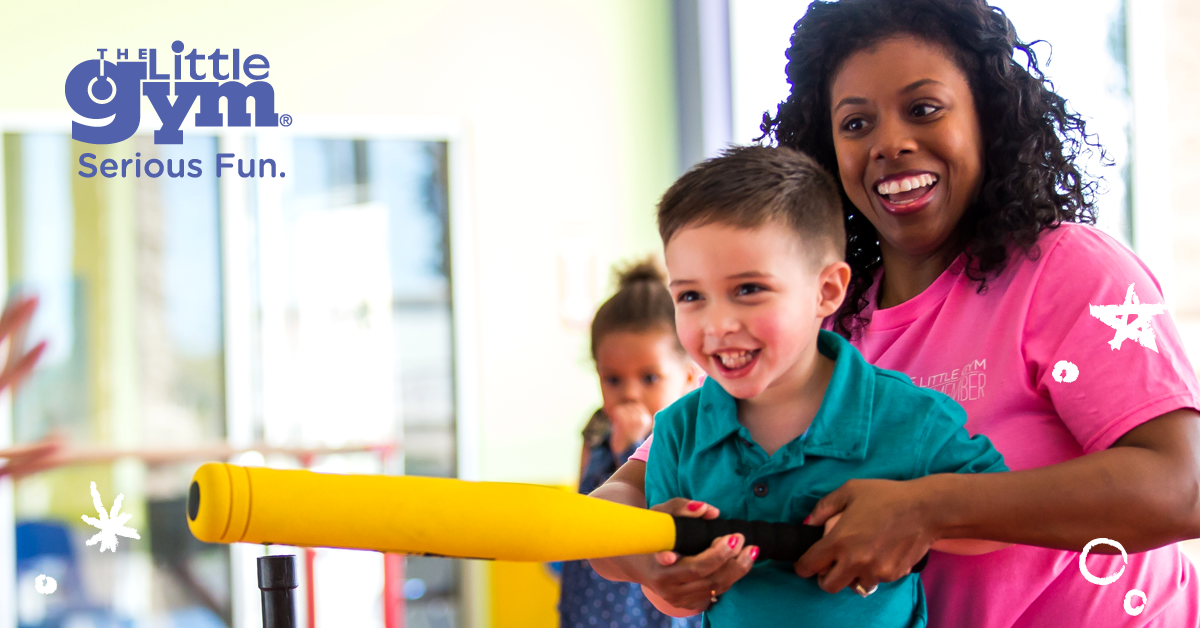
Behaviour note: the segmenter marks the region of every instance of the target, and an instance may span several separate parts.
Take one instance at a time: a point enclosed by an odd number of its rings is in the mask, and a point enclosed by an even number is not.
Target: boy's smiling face
[[[680,229],[667,243],[664,254],[675,304],[677,329],[681,343],[695,362],[735,398],[746,400],[767,393],[770,398],[795,394],[802,388],[815,356],[817,335],[823,319],[840,307],[849,277],[849,268],[843,261],[827,261],[819,265],[814,263],[806,242],[790,228],[772,222],[756,228],[742,228],[716,223]]]

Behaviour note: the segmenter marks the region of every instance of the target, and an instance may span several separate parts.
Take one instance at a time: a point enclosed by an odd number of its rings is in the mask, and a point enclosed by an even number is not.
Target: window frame
[[[481,428],[479,414],[477,267],[477,238],[469,191],[468,135],[457,119],[441,117],[302,115],[296,128],[223,128],[199,131],[216,136],[218,151],[249,155],[248,142],[253,137],[259,154],[268,155],[288,136],[329,139],[444,141],[447,152],[447,205],[451,265],[450,290],[457,478],[468,480],[480,480]],[[250,344],[255,304],[249,268],[253,247],[247,183],[238,176],[224,176],[219,179],[220,228],[226,439],[234,447],[249,445],[253,441],[252,352]],[[254,561],[247,559],[264,554],[261,547],[235,544],[230,547],[232,568],[231,583],[234,628],[257,628],[261,622]],[[14,486],[11,477],[0,478],[0,608],[17,608]],[[0,112],[0,133],[71,133],[71,116],[50,112]],[[486,588],[486,567],[465,560],[461,594],[463,600],[477,600]],[[13,432],[12,394],[0,392],[0,448],[11,445]],[[258,185],[257,206],[281,211],[282,198],[278,187]],[[8,294],[6,222],[0,219],[0,289]],[[462,617],[466,626],[483,626],[487,614],[480,604],[464,604]],[[0,151],[0,210],[6,211],[3,156]],[[0,628],[16,628],[16,616],[0,612]],[[190,115],[182,130],[197,132]],[[144,127],[138,133],[149,134],[153,128]]]

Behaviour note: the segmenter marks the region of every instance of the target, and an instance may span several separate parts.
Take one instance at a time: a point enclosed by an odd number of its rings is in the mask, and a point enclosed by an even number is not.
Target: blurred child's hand
[[[0,449],[0,459],[6,459],[8,462],[0,462],[0,477],[10,474],[18,478],[36,472],[56,467],[63,463],[62,455],[68,443],[65,436],[57,432],[51,434],[39,441],[30,444],[9,449]]]
[[[634,443],[645,439],[650,433],[653,423],[653,417],[641,402],[633,401],[627,401],[605,409],[612,423],[612,433],[610,439],[610,445],[614,453],[620,454],[630,447]]]
[[[27,297],[7,304],[0,318],[0,340],[8,339],[9,343],[7,359],[0,374],[0,389],[18,386],[33,369],[46,347],[46,342],[42,341],[28,352],[24,352],[25,335],[38,305],[38,297]]]
[[[758,554],[757,546],[745,546],[743,534],[734,534],[716,538],[709,549],[695,556],[682,557],[674,552],[660,552],[654,556],[659,567],[644,575],[641,584],[650,589],[672,608],[664,609],[654,598],[650,598],[666,615],[685,616],[679,612],[685,610],[695,612],[704,611],[712,605],[712,598],[728,591],[734,583],[749,572]],[[719,517],[719,509],[708,504],[683,498],[674,498],[650,509],[677,516],[710,519]]]

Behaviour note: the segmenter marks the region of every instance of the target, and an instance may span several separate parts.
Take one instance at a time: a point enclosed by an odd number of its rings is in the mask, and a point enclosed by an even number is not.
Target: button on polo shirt
[[[852,478],[912,479],[934,473],[1006,471],[1002,457],[983,434],[971,437],[964,427],[966,416],[960,405],[939,392],[916,387],[905,375],[868,364],[857,350],[837,334],[821,330],[817,349],[836,364],[819,409],[807,431],[768,456],[737,419],[737,402],[713,378],[656,415],[654,445],[647,467],[646,490],[648,504],[657,504],[678,496],[717,505],[723,518],[801,523],[819,499]],[[838,625],[908,628],[925,625],[925,600],[918,573],[890,583],[881,583],[876,593],[864,599],[848,588],[834,595],[821,590],[814,579],[799,578],[791,565],[762,560],[705,614],[706,627],[793,625],[799,615],[811,626]]]

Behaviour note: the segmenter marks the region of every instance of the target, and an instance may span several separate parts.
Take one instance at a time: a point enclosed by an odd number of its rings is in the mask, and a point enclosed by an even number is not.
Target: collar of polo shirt
[[[795,439],[779,451],[787,458],[798,456],[802,462],[804,455],[816,455],[851,460],[864,460],[866,455],[875,388],[875,371],[843,337],[825,330],[819,330],[818,351],[835,361],[834,370],[822,402],[805,439]],[[711,377],[706,379],[700,392],[696,439],[697,451],[708,449],[726,439],[738,435],[746,429],[737,421],[736,400]]]

